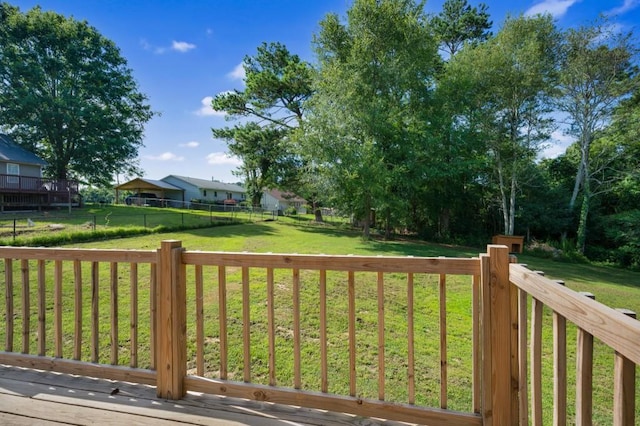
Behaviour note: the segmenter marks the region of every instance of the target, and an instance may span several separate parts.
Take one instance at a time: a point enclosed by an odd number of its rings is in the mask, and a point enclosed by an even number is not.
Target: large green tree
[[[584,253],[587,234],[587,221],[593,194],[592,187],[591,146],[598,131],[602,130],[609,124],[614,107],[637,87],[638,81],[632,77],[636,72],[632,59],[636,52],[636,48],[632,42],[632,35],[616,33],[604,22],[566,31],[562,48],[562,58],[560,80],[557,104],[559,110],[567,114],[569,123],[568,133],[576,137],[580,150],[580,160],[575,177],[574,189],[569,202],[569,209],[574,210],[579,194],[582,194],[577,235],[577,250]]]
[[[477,105],[476,120],[467,122],[474,125],[477,131],[486,139],[488,155],[492,162],[505,234],[512,235],[514,231],[518,196],[526,182],[529,169],[541,147],[541,143],[547,139],[552,128],[548,115],[550,111],[550,96],[555,85],[556,67],[557,62],[554,54],[558,39],[558,34],[550,16],[540,16],[531,18],[521,17],[507,20],[495,37],[483,44],[471,49],[464,49],[451,59],[449,71],[467,83],[466,88],[469,101]]]
[[[441,44],[441,48],[449,57],[454,55],[463,47],[465,42],[481,42],[486,40],[491,36],[490,30],[492,23],[489,16],[487,4],[481,3],[476,7],[472,7],[466,0],[446,0],[440,13],[432,17],[431,21],[436,35]]]
[[[415,165],[422,134],[427,123],[426,108],[432,92],[436,70],[439,64],[436,42],[428,27],[422,4],[407,0],[356,0],[348,12],[345,23],[335,14],[328,14],[320,24],[321,30],[313,39],[319,63],[319,72],[305,134],[309,147],[323,167],[332,185],[335,204],[362,220],[364,237],[369,237],[372,208],[376,211],[388,234],[392,228],[401,225],[400,220],[408,206],[407,201],[415,186],[420,184]]]
[[[38,6],[25,13],[6,3],[0,3],[0,126],[20,143],[34,151],[49,163],[45,171],[50,177],[62,179],[79,179],[91,183],[109,184],[115,174],[135,174],[139,172],[136,161],[142,142],[144,125],[153,115],[146,97],[139,90],[126,61],[115,44],[85,22],[80,22],[53,12],[43,12]]]
[[[321,221],[322,217],[318,204],[320,196],[313,183],[313,177],[309,175],[310,161],[296,148],[294,133],[298,132],[303,123],[306,102],[312,93],[312,67],[297,55],[293,54],[281,43],[263,43],[258,48],[255,56],[245,56],[243,63],[245,74],[245,89],[217,94],[211,104],[215,110],[227,112],[229,120],[245,120],[233,126],[213,129],[213,135],[226,141],[231,152],[244,161],[238,172],[245,180],[245,184],[252,195],[254,205],[259,202],[258,195],[266,188],[278,188],[294,192],[311,202],[315,207],[316,220]]]

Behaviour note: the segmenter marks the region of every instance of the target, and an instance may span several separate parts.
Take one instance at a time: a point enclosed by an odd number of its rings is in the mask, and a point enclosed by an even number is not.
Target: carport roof
[[[140,178],[136,178],[120,185],[115,186],[115,190],[157,190],[155,191],[163,190],[184,191],[183,189],[166,182],[159,180],[155,180]]]

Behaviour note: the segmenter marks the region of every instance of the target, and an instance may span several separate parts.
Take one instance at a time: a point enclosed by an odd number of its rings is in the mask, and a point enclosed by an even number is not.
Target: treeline
[[[631,266],[640,266],[639,104],[636,46],[631,33],[618,32],[606,19],[572,29],[559,29],[549,15],[509,17],[494,35],[487,6],[470,6],[466,0],[447,0],[438,15],[425,14],[423,4],[408,0],[355,0],[344,18],[331,13],[324,18],[312,40],[316,61],[307,64],[280,43],[264,43],[244,59],[245,89],[216,95],[212,108],[244,120],[236,126],[213,129],[214,137],[227,140],[230,151],[244,161],[238,172],[257,203],[261,188],[275,187],[299,193],[316,207],[331,206],[360,219],[365,238],[375,226],[388,237],[398,232],[409,232],[430,240],[480,243],[497,233],[526,235],[528,239],[543,241],[591,258]],[[573,141],[563,154],[550,160],[539,158],[555,133]]]

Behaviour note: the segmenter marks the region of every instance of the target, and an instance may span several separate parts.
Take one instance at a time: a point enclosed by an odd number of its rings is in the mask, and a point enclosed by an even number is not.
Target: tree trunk
[[[505,188],[503,171],[502,164],[499,159],[497,165],[498,171],[499,187],[501,198],[501,204],[503,216],[504,233],[506,234],[508,232],[509,224],[509,219],[507,198]]]
[[[579,253],[584,254],[585,249],[586,245],[587,225],[588,213],[589,213],[591,196],[589,179],[588,178],[584,180],[583,189],[582,205],[581,207],[576,241],[577,249]]]
[[[385,240],[390,240],[391,238],[391,212],[389,208],[385,210]]]
[[[579,164],[578,169],[575,180],[573,192],[569,204],[569,211],[573,211],[578,194],[581,187],[583,183],[584,177],[584,172],[582,159]]]
[[[312,207],[316,223],[317,222],[322,223],[323,221],[322,210],[319,206],[316,200],[312,200]]]
[[[371,202],[368,196],[367,195],[364,205],[363,229],[363,238],[367,240],[370,238],[371,213]]]
[[[580,168],[582,171],[582,189],[583,193],[582,202],[576,239],[576,247],[579,253],[584,254],[586,244],[587,224],[587,220],[590,207],[591,192],[590,189],[590,157],[589,159],[591,137],[588,135],[583,135],[581,143],[581,155]]]
[[[514,161],[511,179],[510,196],[509,203],[508,228],[505,235],[513,235],[515,228],[515,220],[516,200],[517,184],[516,161],[514,157]]]

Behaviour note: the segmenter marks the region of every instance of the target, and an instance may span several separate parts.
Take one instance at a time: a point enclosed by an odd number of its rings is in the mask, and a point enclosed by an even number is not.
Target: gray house
[[[225,183],[213,180],[208,180],[189,177],[176,175],[169,175],[160,180],[184,190],[184,201],[191,201],[198,200],[223,204],[236,204],[246,200],[246,192],[244,188],[238,185]],[[166,195],[170,197],[171,193]]]
[[[47,163],[38,156],[15,143],[8,135],[0,134],[0,210],[7,208],[38,208],[46,206],[66,205],[70,203],[77,204],[78,186],[76,181],[56,179],[42,179],[42,169]]]

